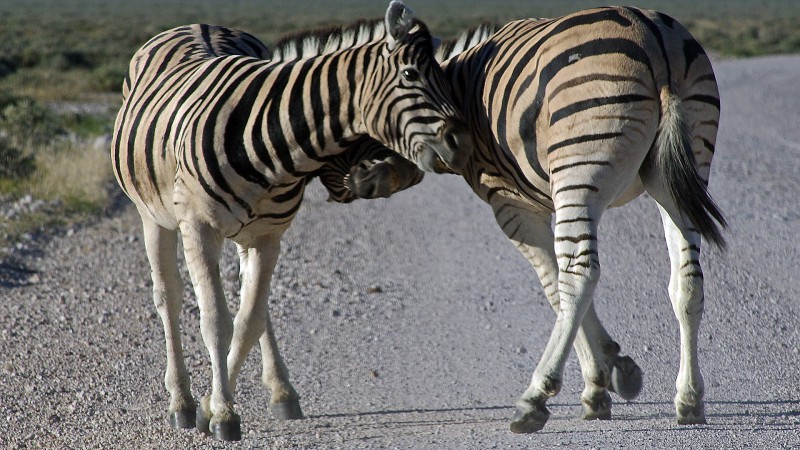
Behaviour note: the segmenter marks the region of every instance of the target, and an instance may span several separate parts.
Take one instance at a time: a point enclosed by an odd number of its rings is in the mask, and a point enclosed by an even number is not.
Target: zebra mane
[[[490,38],[501,26],[487,21],[471,28],[464,32],[455,39],[442,42],[436,51],[435,56],[437,61],[441,63],[462,53]]]
[[[331,53],[340,50],[359,46],[387,36],[384,19],[362,19],[348,26],[336,26],[290,34],[282,38],[273,49],[273,57],[270,61],[279,62],[285,62],[299,60]]]

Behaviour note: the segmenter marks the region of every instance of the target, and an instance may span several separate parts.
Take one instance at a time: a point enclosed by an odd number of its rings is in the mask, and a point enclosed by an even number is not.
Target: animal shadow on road
[[[11,259],[4,261],[0,261],[0,287],[5,288],[12,288],[30,285],[35,283],[38,276],[36,270],[29,268],[21,262]]]
[[[434,436],[443,432],[467,433],[470,429],[481,428],[494,428],[506,430],[506,423],[513,413],[513,407],[508,405],[501,406],[481,406],[454,408],[417,408],[308,415],[303,424],[296,423],[281,425],[270,431],[273,437],[283,437],[301,442],[306,438],[313,438],[316,444],[324,446],[328,439],[330,443],[379,441],[387,436],[387,430],[391,430],[391,436],[398,438],[405,436]]]
[[[748,428],[749,426],[770,428],[787,426],[796,427],[800,424],[800,400],[760,400],[718,401],[708,400],[706,404],[706,409],[708,424],[687,427],[673,423],[672,402],[632,402],[628,403],[633,409],[626,411],[621,408],[617,408],[618,415],[613,418],[623,421],[658,421],[668,425],[668,429],[706,428],[739,430]]]
[[[434,409],[426,408],[408,409],[388,410],[348,413],[340,413],[313,415],[308,416],[309,419],[325,419],[348,418],[364,418],[372,416],[395,416],[409,414],[430,414],[458,412],[467,413],[477,411],[498,411],[513,412],[512,407],[506,405],[502,406],[484,406],[453,408],[442,408]]]
[[[513,407],[505,405],[452,408],[417,408],[309,415],[303,423],[280,424],[270,430],[270,435],[301,443],[308,441],[320,445],[356,442],[360,445],[366,442],[380,443],[389,436],[393,439],[437,439],[453,435],[466,436],[475,431],[489,435],[502,436],[507,434],[507,424],[513,412]],[[762,433],[790,431],[796,428],[800,422],[800,400],[753,401],[745,400],[737,402],[723,401],[707,401],[708,425],[678,426],[674,418],[674,407],[671,402],[635,402],[619,403],[611,421],[585,421],[580,419],[581,405],[577,403],[548,404],[552,414],[550,426],[537,434],[558,436],[567,434],[606,433],[611,429],[623,433],[670,433],[681,430],[729,431]]]

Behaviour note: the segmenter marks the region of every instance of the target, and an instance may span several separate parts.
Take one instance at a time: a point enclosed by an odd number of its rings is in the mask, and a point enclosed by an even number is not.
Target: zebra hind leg
[[[163,228],[142,214],[145,247],[151,268],[154,304],[163,324],[166,344],[167,364],[165,375],[165,386],[170,395],[170,403],[168,411],[168,419],[172,428],[177,429],[194,428],[196,407],[191,391],[190,378],[185,365],[181,342],[179,322],[181,309],[182,289],[177,260],[177,232]]]
[[[209,225],[195,220],[182,220],[180,226],[186,261],[199,306],[201,335],[209,353],[212,372],[211,395],[203,398],[198,406],[196,425],[198,429],[220,440],[231,441],[241,439],[240,419],[234,408],[234,402],[229,382],[227,364],[227,353],[231,345],[233,330],[233,321],[227,306],[218,269],[222,240],[221,234]]]
[[[700,252],[701,238],[692,225],[678,212],[671,198],[649,190],[658,203],[663,222],[671,266],[671,273],[669,285],[669,294],[673,309],[680,326],[680,364],[676,384],[677,393],[674,400],[676,411],[676,419],[679,424],[706,424],[704,406],[704,382],[698,359],[698,339],[699,327],[704,308],[704,296],[703,275],[700,263]]]
[[[641,391],[642,383],[642,371],[629,356],[620,356],[620,347],[607,332],[597,316],[594,308],[591,304],[583,320],[574,345],[580,364],[585,386],[581,399],[584,406],[584,419],[608,419],[611,415],[611,399],[607,391],[615,392],[626,399],[634,398]],[[558,268],[553,244],[554,238],[549,215],[536,214],[523,205],[518,205],[496,196],[492,204],[498,224],[520,252],[531,264],[535,270],[550,304],[557,315],[560,308],[560,300],[557,285]]]
[[[550,414],[545,406],[548,399],[558,394],[561,388],[564,369],[570,350],[577,336],[582,321],[592,301],[593,293],[600,276],[600,270],[597,249],[597,226],[599,214],[591,215],[589,208],[583,207],[586,203],[576,203],[576,207],[570,207],[568,213],[557,207],[556,211],[555,242],[555,250],[558,266],[557,282],[559,297],[559,307],[558,316],[542,356],[534,372],[530,385],[517,404],[517,410],[511,425],[511,431],[519,433],[528,433],[537,431],[543,428]]]
[[[498,223],[509,238],[534,267],[552,307],[559,316],[550,340],[529,387],[517,403],[517,409],[511,424],[511,430],[518,433],[528,433],[537,431],[542,428],[548,419],[549,413],[545,405],[547,398],[556,394],[560,388],[564,365],[570,346],[574,345],[580,361],[582,372],[586,386],[582,395],[586,419],[609,419],[611,414],[611,399],[607,390],[614,364],[618,360],[619,346],[613,341],[599,321],[591,305],[591,294],[598,275],[588,277],[599,270],[596,263],[596,239],[573,239],[572,231],[564,228],[571,225],[596,229],[594,220],[564,221],[559,232],[572,233],[559,239],[554,237],[549,218],[532,213],[525,208],[502,202],[494,202],[493,206]],[[577,245],[575,249],[560,249],[557,256],[553,242]],[[567,255],[575,255],[574,261],[568,262],[560,270],[558,262]],[[596,236],[596,231],[576,233],[576,236]],[[562,295],[570,288],[580,291],[570,296]],[[567,276],[575,279],[562,280]]]

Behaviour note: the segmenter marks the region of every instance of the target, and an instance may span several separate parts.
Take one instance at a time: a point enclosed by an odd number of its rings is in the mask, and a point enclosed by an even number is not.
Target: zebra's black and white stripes
[[[395,152],[388,149],[367,135],[349,144],[353,149],[345,152],[329,161],[315,173],[329,193],[329,201],[335,201],[341,203],[349,203],[356,199],[367,199],[388,197],[395,193],[415,185],[422,181],[424,173],[415,165]]]
[[[353,149],[333,158],[316,172],[322,184],[329,191],[329,201],[348,203],[356,199],[387,197],[417,184],[422,180],[423,174],[417,167],[395,152],[391,151],[369,136],[365,136],[349,144]],[[490,37],[499,27],[491,22],[485,22],[461,34],[456,40],[441,42],[435,51],[437,61],[442,62],[463,52],[479,44]],[[293,44],[288,51],[293,54],[303,53],[302,40],[290,39]],[[368,34],[362,30],[361,35]]]
[[[347,150],[347,143],[367,133],[429,171],[459,170],[469,156],[470,143],[434,55],[429,31],[401,2],[391,2],[383,21],[303,36],[302,52],[293,40],[272,53],[249,34],[221,27],[198,25],[176,28],[154,37],[134,55],[123,90],[124,100],[117,118],[112,147],[112,162],[118,181],[142,216],[146,248],[152,271],[154,302],[164,325],[168,358],[165,385],[171,396],[169,411],[172,427],[199,427],[224,440],[240,438],[239,419],[233,408],[234,383],[248,350],[260,339],[264,362],[264,380],[272,392],[271,404],[277,417],[294,418],[302,416],[297,397],[278,351],[266,308],[270,277],[279,252],[281,236],[298,210],[309,175],[337,154]],[[202,336],[212,359],[212,394],[202,400],[197,416],[183,359],[178,323],[182,293],[176,260],[178,229],[200,309]],[[239,248],[242,285],[240,308],[233,322],[228,312],[217,266],[223,239],[231,238]]]
[[[724,226],[724,219],[706,189],[719,121],[720,103],[713,69],[701,46],[678,22],[663,14],[633,8],[611,7],[582,11],[555,19],[530,19],[511,22],[489,37],[478,28],[440,51],[442,57],[453,56],[442,64],[475,140],[476,150],[461,174],[476,193],[491,205],[499,225],[535,269],[558,319],[527,391],[521,396],[511,427],[514,432],[530,432],[542,429],[549,415],[545,400],[558,393],[569,348],[574,343],[586,384],[582,397],[586,418],[610,418],[610,388],[626,398],[636,397],[641,387],[641,371],[629,357],[619,357],[620,348],[602,326],[593,308],[593,293],[600,275],[599,221],[606,208],[622,205],[646,191],[656,200],[662,217],[671,263],[669,294],[680,325],[681,358],[675,402],[678,423],[704,423],[703,384],[697,357],[697,334],[703,307],[703,276],[699,261],[701,235],[722,246],[724,242],[718,224]],[[551,215],[555,214],[555,227],[551,228]]]
[[[499,26],[491,22],[484,22],[462,33],[456,39],[442,42],[436,49],[436,58],[440,63],[448,60],[480,44],[490,38],[497,30]]]

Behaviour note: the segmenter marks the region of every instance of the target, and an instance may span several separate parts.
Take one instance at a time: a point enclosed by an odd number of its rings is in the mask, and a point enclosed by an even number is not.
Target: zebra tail
[[[727,223],[721,211],[710,196],[705,182],[698,173],[692,146],[692,138],[682,112],[681,99],[666,86],[661,88],[661,117],[658,136],[656,140],[656,164],[657,170],[669,193],[682,214],[689,219],[701,235],[712,242],[719,248],[725,250],[726,243],[719,226],[726,229]]]

